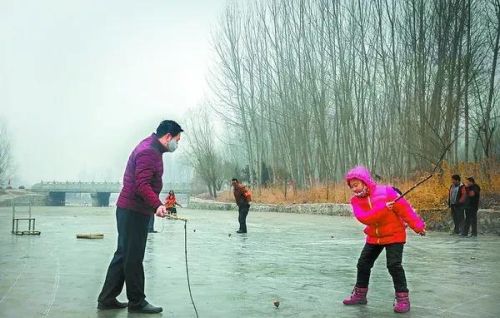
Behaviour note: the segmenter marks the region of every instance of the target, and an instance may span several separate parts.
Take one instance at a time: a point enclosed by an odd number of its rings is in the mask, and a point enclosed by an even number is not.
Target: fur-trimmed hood
[[[354,179],[358,179],[365,183],[370,191],[371,192],[373,192],[377,184],[376,183],[371,176],[371,175],[370,171],[366,168],[362,166],[356,166],[347,172],[345,179],[348,185],[350,181]]]

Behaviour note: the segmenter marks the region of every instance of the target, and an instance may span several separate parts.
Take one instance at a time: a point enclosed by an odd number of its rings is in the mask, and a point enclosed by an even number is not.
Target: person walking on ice
[[[362,251],[357,264],[357,279],[352,294],[342,301],[346,305],[367,304],[367,295],[371,269],[382,250],[386,250],[387,267],[392,278],[395,290],[395,298],[393,310],[398,313],[404,313],[410,310],[409,292],[404,269],[402,265],[403,249],[406,239],[406,230],[405,223],[417,233],[425,236],[425,223],[403,197],[396,202],[398,195],[390,185],[379,185],[373,180],[369,171],[364,167],[359,166],[350,170],[345,177],[347,183],[354,195],[351,200],[354,216],[362,223],[366,225],[364,232],[367,236],[365,245]]]
[[[242,234],[247,233],[247,229],[246,220],[250,207],[251,195],[251,191],[243,184],[237,179],[233,178],[231,182],[233,188],[233,192],[235,199],[239,212],[239,216],[238,220],[240,226],[236,233]]]

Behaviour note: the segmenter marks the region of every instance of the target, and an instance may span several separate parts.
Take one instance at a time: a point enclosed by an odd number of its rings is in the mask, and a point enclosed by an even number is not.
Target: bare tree
[[[498,89],[496,86],[498,55],[500,47],[500,0],[492,0],[491,5],[494,13],[492,17],[489,19],[491,26],[490,30],[492,30],[489,42],[492,56],[487,98],[486,103],[481,105],[480,109],[482,121],[479,127],[479,132],[478,134],[482,144],[485,157],[490,157],[492,154],[492,143],[495,130],[498,128],[498,116],[495,121],[494,108],[498,102]]]
[[[0,119],[0,186],[6,185],[11,176],[12,160],[10,142],[10,138],[8,134],[7,127],[5,121]]]
[[[192,111],[188,120],[189,132],[186,136],[187,142],[186,153],[186,157],[193,167],[196,173],[205,183],[208,189],[209,193],[213,198],[217,198],[217,190],[220,189],[220,178],[222,177],[221,168],[221,164],[215,146],[215,131],[207,107],[201,107]]]

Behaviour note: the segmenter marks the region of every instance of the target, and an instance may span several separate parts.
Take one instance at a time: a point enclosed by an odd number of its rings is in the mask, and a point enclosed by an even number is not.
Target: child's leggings
[[[405,274],[402,264],[403,251],[404,243],[397,243],[385,245],[378,245],[366,243],[359,258],[357,266],[357,279],[356,286],[362,288],[367,288],[369,283],[371,268],[373,267],[374,263],[384,248],[386,249],[387,268],[393,280],[394,287],[396,292],[408,292]]]

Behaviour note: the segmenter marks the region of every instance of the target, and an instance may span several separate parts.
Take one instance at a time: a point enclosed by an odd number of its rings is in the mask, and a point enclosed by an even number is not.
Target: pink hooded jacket
[[[395,200],[398,196],[396,192],[391,186],[383,185],[379,185],[372,179],[369,171],[365,167],[359,166],[352,169],[347,173],[345,178],[348,184],[350,180],[359,179],[368,186],[368,196],[364,197],[360,197],[352,196],[351,203],[355,217],[362,223],[367,225],[363,232],[367,235],[366,243],[384,245],[395,243],[406,243],[406,233],[405,222],[417,233],[422,232],[425,228],[425,223],[418,215],[407,201],[403,198],[395,203],[392,210],[386,207],[387,202]]]

